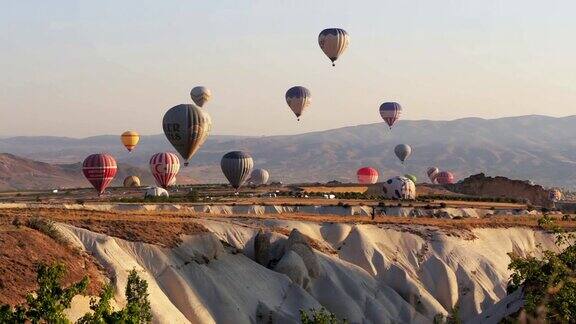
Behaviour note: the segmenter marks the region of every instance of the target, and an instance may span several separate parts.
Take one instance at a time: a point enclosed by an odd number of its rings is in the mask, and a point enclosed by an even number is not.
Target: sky
[[[108,0],[90,1],[0,0],[0,136],[43,135],[82,137],[105,134],[118,134],[130,128],[144,134],[160,134],[162,115],[171,107],[181,103],[190,103],[189,90],[198,84],[212,89],[213,99],[205,106],[213,120],[213,134],[256,135],[293,134],[382,121],[377,108],[384,101],[397,101],[403,105],[405,119],[449,120],[466,117],[492,118],[532,114],[559,116],[576,114],[576,30],[576,1],[501,0],[305,1],[246,1]],[[320,30],[330,27],[344,28],[350,35],[350,46],[333,68],[318,46],[317,37]],[[312,92],[312,104],[298,123],[285,103],[284,92],[293,85],[303,85]]]

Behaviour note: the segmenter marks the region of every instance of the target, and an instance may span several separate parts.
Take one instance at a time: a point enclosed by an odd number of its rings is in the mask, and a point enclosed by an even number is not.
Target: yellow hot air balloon
[[[129,176],[125,178],[123,182],[124,187],[138,187],[141,185],[141,181],[140,180],[137,176]]]
[[[130,153],[135,147],[139,141],[139,135],[137,132],[133,131],[126,131],[121,135],[121,139],[122,143],[126,148]]]

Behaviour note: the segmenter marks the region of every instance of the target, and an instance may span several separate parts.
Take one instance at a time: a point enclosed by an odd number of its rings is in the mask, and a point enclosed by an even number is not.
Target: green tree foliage
[[[512,260],[508,267],[513,271],[508,287],[509,292],[522,288],[525,300],[524,309],[528,316],[540,318],[543,313],[550,322],[576,322],[576,245],[573,234],[562,231],[550,216],[543,216],[538,223],[544,229],[557,233],[556,242],[557,246],[567,246],[560,252],[544,251],[542,257],[538,258],[532,256],[522,257],[512,254],[510,255]]]
[[[325,308],[321,308],[317,310],[311,309],[307,312],[303,310],[300,311],[301,323],[304,324],[344,324],[348,321],[338,319],[335,314],[328,312]]]
[[[37,282],[39,286],[35,293],[26,295],[26,303],[13,309],[8,305],[4,305],[0,306],[0,322],[5,323],[22,323],[26,322],[37,323],[43,322],[52,323],[69,323],[63,311],[71,306],[71,302],[73,297],[85,291],[88,285],[88,278],[84,277],[81,281],[73,284],[67,288],[62,288],[60,283],[65,274],[65,267],[61,264],[55,264],[51,266],[43,265],[39,265],[37,271]]]
[[[72,297],[84,293],[88,285],[87,277],[67,288],[62,288],[60,283],[65,273],[65,268],[61,263],[50,266],[42,265],[38,266],[37,279],[40,288],[33,294],[28,294],[26,303],[13,308],[8,305],[0,305],[0,323],[70,323],[63,311],[71,306]],[[80,324],[94,324],[115,323],[138,324],[151,323],[152,315],[147,290],[148,286],[146,281],[140,278],[135,270],[132,270],[129,275],[125,293],[127,303],[126,307],[115,312],[110,304],[113,297],[113,288],[109,285],[105,286],[98,299],[92,299],[90,303],[91,313],[87,313],[76,322]]]
[[[113,289],[109,285],[105,287],[99,297],[100,300],[92,299],[90,307],[94,313],[89,313],[83,316],[78,322],[78,324],[116,323],[139,324],[150,323],[152,319],[151,307],[148,299],[147,286],[147,282],[140,278],[135,270],[132,270],[129,275],[125,293],[127,304],[125,308],[119,311],[113,311],[110,302],[113,296]]]

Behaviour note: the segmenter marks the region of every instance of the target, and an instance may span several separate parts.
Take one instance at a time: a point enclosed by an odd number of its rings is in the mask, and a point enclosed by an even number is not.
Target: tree
[[[37,267],[37,282],[39,287],[34,294],[27,294],[25,305],[20,305],[13,309],[8,305],[4,305],[0,306],[0,322],[24,323],[28,321],[32,323],[48,322],[49,323],[69,323],[63,311],[71,306],[71,302],[73,297],[85,291],[89,281],[87,276],[80,281],[71,285],[67,288],[62,288],[60,283],[66,271],[63,264],[58,263],[51,266],[42,264]]]
[[[552,218],[545,216],[539,220],[539,224],[542,228],[557,233],[556,242],[557,246],[568,246],[561,252],[543,251],[543,255],[540,259],[533,256],[522,257],[512,254],[510,255],[512,260],[508,267],[513,271],[508,286],[508,293],[523,288],[524,298],[524,311],[529,316],[537,318],[544,316],[551,322],[576,322],[576,245],[573,234],[562,231],[554,222]]]
[[[125,308],[119,311],[113,311],[110,302],[113,296],[113,290],[111,286],[107,285],[99,296],[99,300],[92,299],[90,307],[94,313],[89,313],[83,316],[77,323],[81,324],[112,323],[143,324],[152,322],[152,317],[151,308],[148,299],[147,286],[147,282],[139,277],[136,270],[132,270],[129,275],[125,293],[127,304]]]
[[[301,323],[304,324],[345,324],[348,322],[345,320],[341,320],[337,318],[335,314],[328,312],[325,308],[321,308],[317,310],[314,309],[310,309],[309,313],[303,310],[300,311]]]
[[[0,305],[0,323],[50,323],[61,324],[70,322],[64,314],[64,310],[70,307],[74,296],[84,293],[89,283],[88,277],[85,277],[80,281],[71,285],[67,288],[62,288],[60,283],[65,273],[65,267],[61,264],[55,264],[51,266],[39,265],[37,272],[37,280],[39,287],[34,294],[27,294],[26,303],[13,308],[8,305]],[[98,299],[92,299],[90,303],[91,313],[87,313],[76,322],[80,324],[122,323],[131,324],[139,324],[150,323],[152,319],[151,307],[148,299],[147,282],[139,277],[136,270],[132,270],[129,275],[125,293],[127,301],[126,307],[118,311],[114,311],[110,303],[113,297],[113,287],[107,284],[100,294]]]

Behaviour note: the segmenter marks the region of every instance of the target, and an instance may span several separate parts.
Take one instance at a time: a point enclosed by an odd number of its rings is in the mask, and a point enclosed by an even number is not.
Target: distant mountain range
[[[546,186],[576,187],[576,116],[557,118],[541,116],[524,116],[488,120],[477,118],[469,118],[450,121],[401,121],[390,131],[384,123],[355,126],[296,135],[257,137],[212,135],[193,159],[189,167],[182,169],[182,176],[194,182],[225,182],[219,166],[221,156],[231,150],[245,150],[254,157],[256,166],[270,170],[272,181],[282,181],[286,183],[336,180],[346,182],[355,181],[356,170],[362,166],[374,166],[379,170],[382,178],[408,173],[414,174],[424,180],[426,167],[433,166],[454,172],[458,179],[482,172],[490,176],[499,175],[515,179],[528,179]],[[147,161],[154,152],[174,150],[162,135],[143,136],[139,145],[133,153],[128,153],[121,145],[118,136],[107,135],[80,139],[57,137],[16,137],[0,139],[0,152],[5,152],[38,161],[53,163],[78,163],[91,153],[104,151],[113,154],[121,164],[135,167],[139,170],[147,170]],[[414,150],[405,167],[397,161],[393,151],[396,145],[401,143],[409,144]]]

